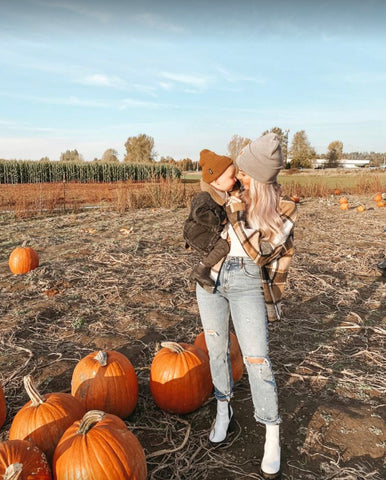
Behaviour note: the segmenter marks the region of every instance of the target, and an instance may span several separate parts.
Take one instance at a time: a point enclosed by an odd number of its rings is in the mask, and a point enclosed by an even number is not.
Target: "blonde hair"
[[[251,178],[249,191],[244,192],[244,200],[247,205],[247,221],[249,226],[260,230],[262,234],[262,240],[268,240],[275,235],[282,231],[283,222],[279,212],[279,205],[281,190],[281,186],[276,182],[269,184],[263,184]]]

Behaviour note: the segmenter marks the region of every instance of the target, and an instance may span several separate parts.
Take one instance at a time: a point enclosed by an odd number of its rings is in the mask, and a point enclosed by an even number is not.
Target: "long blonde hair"
[[[281,187],[277,182],[270,184],[263,184],[251,178],[249,190],[244,192],[243,198],[247,205],[247,221],[250,227],[256,228],[261,231],[263,240],[268,240],[275,235],[282,231],[283,222],[279,213],[279,204],[281,191]]]

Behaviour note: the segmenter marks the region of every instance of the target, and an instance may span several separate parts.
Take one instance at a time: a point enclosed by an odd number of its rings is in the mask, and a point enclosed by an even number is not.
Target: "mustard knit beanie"
[[[215,180],[222,175],[229,166],[233,164],[231,157],[217,155],[217,154],[207,149],[205,149],[200,152],[200,157],[199,164],[202,169],[202,178],[206,183],[210,183]]]

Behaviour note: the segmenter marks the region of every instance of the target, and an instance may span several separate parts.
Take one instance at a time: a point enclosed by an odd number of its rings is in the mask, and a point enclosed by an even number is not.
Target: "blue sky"
[[[0,0],[0,158],[37,159],[47,155],[53,160],[59,159],[61,151],[75,148],[88,160],[100,157],[107,148],[115,148],[122,160],[125,152],[124,144],[128,137],[144,133],[154,138],[156,152],[160,155],[197,160],[201,149],[208,148],[222,154],[227,152],[228,143],[234,134],[253,139],[274,126],[289,130],[290,143],[295,132],[303,129],[318,153],[325,153],[330,142],[336,140],[343,141],[345,151],[369,151],[386,152],[386,2],[382,0],[286,0],[267,1],[253,0],[139,0]]]

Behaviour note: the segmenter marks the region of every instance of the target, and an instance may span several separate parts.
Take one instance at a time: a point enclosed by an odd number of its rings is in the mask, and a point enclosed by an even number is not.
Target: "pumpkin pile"
[[[61,392],[56,393],[40,394],[29,374],[23,380],[25,389],[30,399],[15,415],[10,425],[8,442],[0,442],[0,477],[4,480],[26,480],[34,478],[41,480],[87,480],[91,478],[106,480],[113,478],[117,480],[145,480],[147,476],[147,466],[144,450],[135,435],[129,431],[125,423],[119,416],[126,417],[135,409],[138,399],[138,381],[134,368],[128,358],[116,351],[101,351],[91,353],[79,361],[73,372],[72,387],[74,395]],[[4,424],[6,416],[6,405],[3,391],[0,387],[0,426]],[[96,409],[93,404],[102,406],[104,410]]]
[[[347,210],[349,209],[349,205],[348,200],[346,197],[342,197],[339,199],[340,209],[343,210]]]

